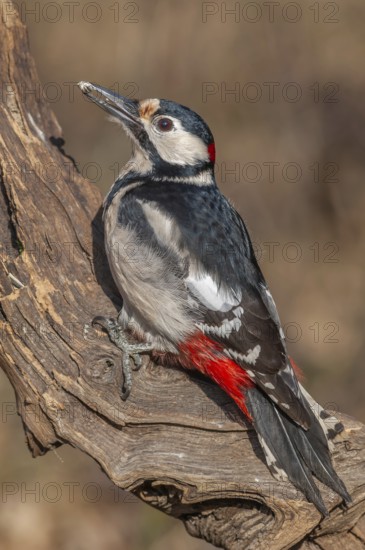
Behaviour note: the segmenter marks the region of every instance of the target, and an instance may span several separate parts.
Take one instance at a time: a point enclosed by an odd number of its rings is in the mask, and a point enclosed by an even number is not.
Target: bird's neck
[[[122,169],[104,201],[106,207],[114,197],[117,191],[124,187],[126,189],[137,182],[141,183],[156,182],[164,183],[173,182],[191,184],[202,186],[216,185],[214,174],[214,166],[209,163],[203,163],[192,165],[183,165],[171,164],[162,162],[157,165],[151,162],[150,157],[137,147],[133,147],[132,156]]]
[[[214,166],[209,162],[202,162],[191,165],[181,164],[176,164],[168,163],[162,160],[156,162],[152,162],[148,155],[138,147],[133,147],[132,155],[118,176],[117,181],[130,181],[131,179],[139,178],[148,181],[175,181],[180,182],[195,183],[199,185],[207,185],[215,183],[214,174]]]

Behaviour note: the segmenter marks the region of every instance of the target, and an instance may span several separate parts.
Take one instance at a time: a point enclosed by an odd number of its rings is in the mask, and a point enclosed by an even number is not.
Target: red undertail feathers
[[[251,388],[255,386],[246,371],[231,359],[224,355],[223,347],[209,338],[201,332],[197,332],[185,342],[180,345],[180,353],[187,359],[187,365],[184,360],[184,365],[191,368],[192,366],[216,382],[236,403],[240,409],[251,422],[252,419],[245,404],[244,393],[244,389]]]

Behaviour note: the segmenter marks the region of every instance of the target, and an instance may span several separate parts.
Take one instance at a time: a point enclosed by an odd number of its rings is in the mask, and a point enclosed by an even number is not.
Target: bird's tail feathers
[[[344,430],[344,425],[333,415],[321,407],[306,390],[299,382],[300,389],[304,397],[308,403],[311,409],[315,416],[318,420],[327,439],[328,445],[331,452],[334,450],[334,445],[332,440],[339,434]]]
[[[304,389],[303,394],[308,403],[308,407],[311,419],[311,426],[306,430],[297,425],[258,388],[245,389],[246,406],[253,420],[254,426],[258,434],[258,438],[265,455],[267,464],[274,477],[281,480],[289,479],[318,509],[324,515],[329,515],[319,490],[313,479],[313,475],[341,496],[347,503],[352,502],[344,484],[335,471],[332,464],[329,446],[329,440],[334,437],[333,421],[329,422],[330,429],[326,423],[330,417],[334,419],[320,407],[315,402]],[[313,410],[314,403],[317,407]],[[341,431],[340,426],[336,428]],[[336,420],[336,424],[341,424]]]

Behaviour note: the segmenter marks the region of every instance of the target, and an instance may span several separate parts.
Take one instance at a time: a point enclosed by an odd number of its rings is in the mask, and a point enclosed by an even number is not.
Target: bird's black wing
[[[287,354],[284,335],[274,301],[255,258],[253,250],[244,222],[230,204],[220,195],[224,212],[224,222],[206,229],[204,236],[206,243],[200,245],[200,249],[213,251],[215,242],[225,243],[219,250],[219,254],[203,254],[195,261],[197,255],[186,239],[192,261],[185,282],[193,298],[199,301],[204,318],[198,327],[211,339],[221,344],[226,354],[245,369],[251,378],[264,393],[293,420],[307,429],[310,424],[307,404],[303,398],[297,379]]]

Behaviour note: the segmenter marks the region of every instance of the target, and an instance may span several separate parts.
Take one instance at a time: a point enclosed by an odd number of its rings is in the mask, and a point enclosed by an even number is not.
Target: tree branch
[[[0,74],[3,85],[3,97],[0,107],[1,147],[0,170],[0,330],[0,364],[14,387],[18,407],[33,456],[67,442],[92,456],[116,485],[133,493],[146,502],[182,520],[190,534],[227,549],[256,548],[325,548],[365,548],[365,523],[361,517],[365,511],[365,427],[341,414],[347,430],[337,439],[334,459],[337,470],[351,492],[354,502],[349,510],[341,508],[338,497],[325,487],[321,486],[326,504],[331,511],[330,517],[322,521],[319,513],[291,484],[277,482],[270,476],[253,432],[233,403],[216,387],[201,377],[149,363],[134,375],[135,383],[129,400],[125,403],[119,398],[122,379],[120,353],[105,336],[90,326],[94,315],[115,315],[121,304],[108,269],[103,249],[99,192],[78,174],[72,160],[62,149],[61,129],[49,107],[35,94],[25,94],[24,90],[37,89],[38,79],[27,41],[26,30],[8,1],[0,0],[2,23],[0,30]]]

